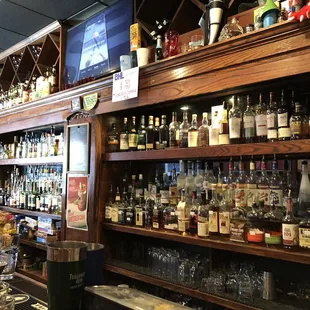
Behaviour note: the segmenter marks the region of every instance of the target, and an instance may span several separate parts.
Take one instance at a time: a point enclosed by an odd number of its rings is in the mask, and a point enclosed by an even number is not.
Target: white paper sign
[[[129,99],[133,98],[138,97],[139,72],[139,67],[135,67],[135,68],[130,69],[117,73],[113,74],[113,89],[112,102],[115,102]]]

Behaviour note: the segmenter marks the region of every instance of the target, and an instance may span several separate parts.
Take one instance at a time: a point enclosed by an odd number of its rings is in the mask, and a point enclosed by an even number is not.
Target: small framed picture
[[[72,99],[71,104],[71,109],[72,113],[74,111],[78,111],[82,109],[82,101],[80,97],[79,97]]]

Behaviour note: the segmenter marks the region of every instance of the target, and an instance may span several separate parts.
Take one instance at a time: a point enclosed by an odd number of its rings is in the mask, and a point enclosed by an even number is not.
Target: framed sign
[[[89,123],[82,124],[68,125],[67,131],[68,143],[67,147],[68,151],[68,172],[73,173],[71,172],[80,173],[89,173]]]
[[[82,175],[74,174],[72,175],[68,174],[67,187],[67,202],[66,215],[67,227],[69,228],[83,230],[88,230],[87,220],[88,202],[88,175]]]

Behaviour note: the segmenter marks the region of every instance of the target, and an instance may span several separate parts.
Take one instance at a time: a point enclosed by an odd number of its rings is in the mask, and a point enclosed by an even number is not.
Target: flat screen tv
[[[132,0],[120,0],[109,8],[102,11],[80,24],[68,30],[65,60],[65,79],[64,84],[70,84],[89,77],[97,78],[118,70],[120,68],[119,59],[121,55],[129,54],[130,50],[130,26],[133,22],[133,9]]]

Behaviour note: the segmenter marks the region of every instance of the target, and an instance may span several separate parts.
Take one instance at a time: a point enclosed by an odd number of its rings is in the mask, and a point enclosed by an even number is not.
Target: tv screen
[[[68,30],[65,60],[65,79],[64,84],[74,83],[85,78],[92,77],[96,78],[104,75],[119,69],[119,56],[129,54],[130,50],[130,26],[133,22],[132,0],[119,0],[117,3],[92,17],[81,24]]]

